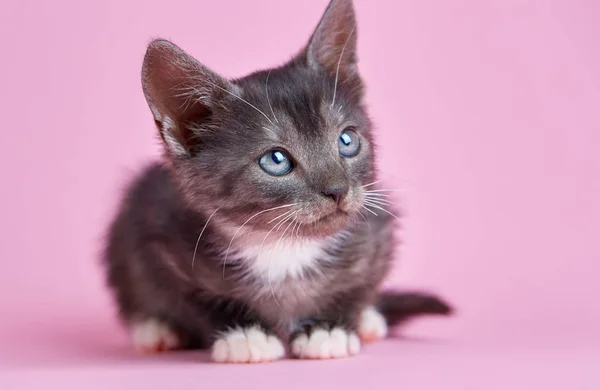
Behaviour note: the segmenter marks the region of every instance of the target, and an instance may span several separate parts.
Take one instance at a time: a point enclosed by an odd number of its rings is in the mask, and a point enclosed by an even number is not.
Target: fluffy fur
[[[156,40],[149,45],[142,69],[142,87],[164,145],[164,160],[147,168],[132,184],[110,229],[104,258],[110,287],[114,292],[122,320],[130,327],[140,349],[212,348],[215,362],[269,362],[284,356],[284,347],[297,358],[331,358],[355,355],[360,348],[359,336],[367,340],[385,337],[387,328],[409,317],[424,314],[449,314],[450,308],[438,298],[425,294],[377,293],[393,259],[395,220],[382,192],[376,192],[373,137],[370,122],[363,103],[363,86],[357,69],[355,16],[351,0],[332,0],[306,47],[291,61],[281,67],[260,71],[236,80],[226,80],[168,41]],[[258,164],[260,157],[273,150],[284,150],[293,163],[293,170],[285,176],[270,176]],[[360,153],[350,158],[342,157],[337,147],[342,130],[355,131],[360,141]]]

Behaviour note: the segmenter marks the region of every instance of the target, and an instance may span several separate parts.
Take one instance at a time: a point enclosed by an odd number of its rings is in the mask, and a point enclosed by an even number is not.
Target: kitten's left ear
[[[338,75],[340,81],[357,76],[357,42],[356,19],[352,0],[332,0],[315,30],[305,51],[306,59],[311,67],[324,69],[332,76]]]
[[[237,87],[199,62],[176,45],[167,40],[153,40],[149,45],[145,55],[142,70],[142,86],[148,104],[151,110],[162,139],[170,154],[180,156],[189,156],[197,143],[199,139],[191,127],[196,126],[206,126],[212,123],[214,110],[219,96],[225,93],[239,93]]]

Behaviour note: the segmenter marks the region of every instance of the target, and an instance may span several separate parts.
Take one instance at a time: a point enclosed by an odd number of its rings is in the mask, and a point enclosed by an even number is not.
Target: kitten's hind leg
[[[363,310],[360,316],[358,328],[358,333],[361,340],[365,343],[375,342],[384,339],[388,333],[388,326],[385,318],[375,307],[371,306]]]
[[[171,327],[165,322],[150,317],[149,319],[139,320],[132,323],[130,329],[132,340],[136,349],[144,353],[154,353],[167,351],[171,350],[180,349],[184,347],[181,336]]]
[[[358,332],[361,339],[365,343],[377,341],[384,339],[388,334],[388,329],[409,319],[426,315],[448,315],[452,314],[453,310],[444,300],[433,295],[419,292],[393,292],[387,291],[380,295],[377,307],[373,306],[367,308],[362,311],[359,321]]]

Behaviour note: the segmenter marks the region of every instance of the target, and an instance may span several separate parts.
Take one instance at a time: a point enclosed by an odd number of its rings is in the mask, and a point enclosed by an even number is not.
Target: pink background
[[[257,68],[280,64],[303,46],[328,0],[294,1],[269,0],[43,1],[1,2],[0,104],[3,136],[0,145],[1,211],[0,334],[0,389],[55,385],[107,388],[163,388],[167,385],[230,389],[240,380],[247,386],[291,389],[345,384],[359,390],[380,381],[379,388],[494,389],[515,388],[597,389],[600,385],[600,62],[600,3],[595,0],[355,0],[359,19],[361,67],[367,83],[371,112],[380,131],[381,167],[390,186],[402,188],[401,203],[407,208],[401,266],[390,281],[393,285],[428,287],[448,297],[460,310],[452,320],[421,320],[405,329],[403,338],[367,347],[357,359],[331,362],[287,362],[258,366],[218,366],[205,364],[205,355],[194,353],[147,358],[134,354],[115,319],[97,262],[100,241],[122,185],[146,162],[158,155],[152,119],[141,92],[139,73],[145,46],[151,37],[169,37],[206,64],[228,76],[239,76]]]

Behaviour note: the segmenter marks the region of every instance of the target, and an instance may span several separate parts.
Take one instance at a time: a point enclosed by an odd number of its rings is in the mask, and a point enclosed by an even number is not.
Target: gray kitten
[[[163,163],[151,166],[132,184],[109,231],[104,260],[122,319],[130,329],[135,345],[146,352],[183,348],[211,348],[214,362],[269,362],[286,356],[323,359],[356,355],[363,342],[385,338],[389,327],[415,315],[451,313],[450,307],[437,297],[420,293],[377,292],[390,268],[394,249],[394,221],[384,192],[378,190],[371,125],[363,103],[363,85],[357,69],[355,16],[351,0],[332,0],[306,47],[287,64],[230,81],[220,76],[165,39],[150,42],[142,68],[143,90],[164,145]]]

